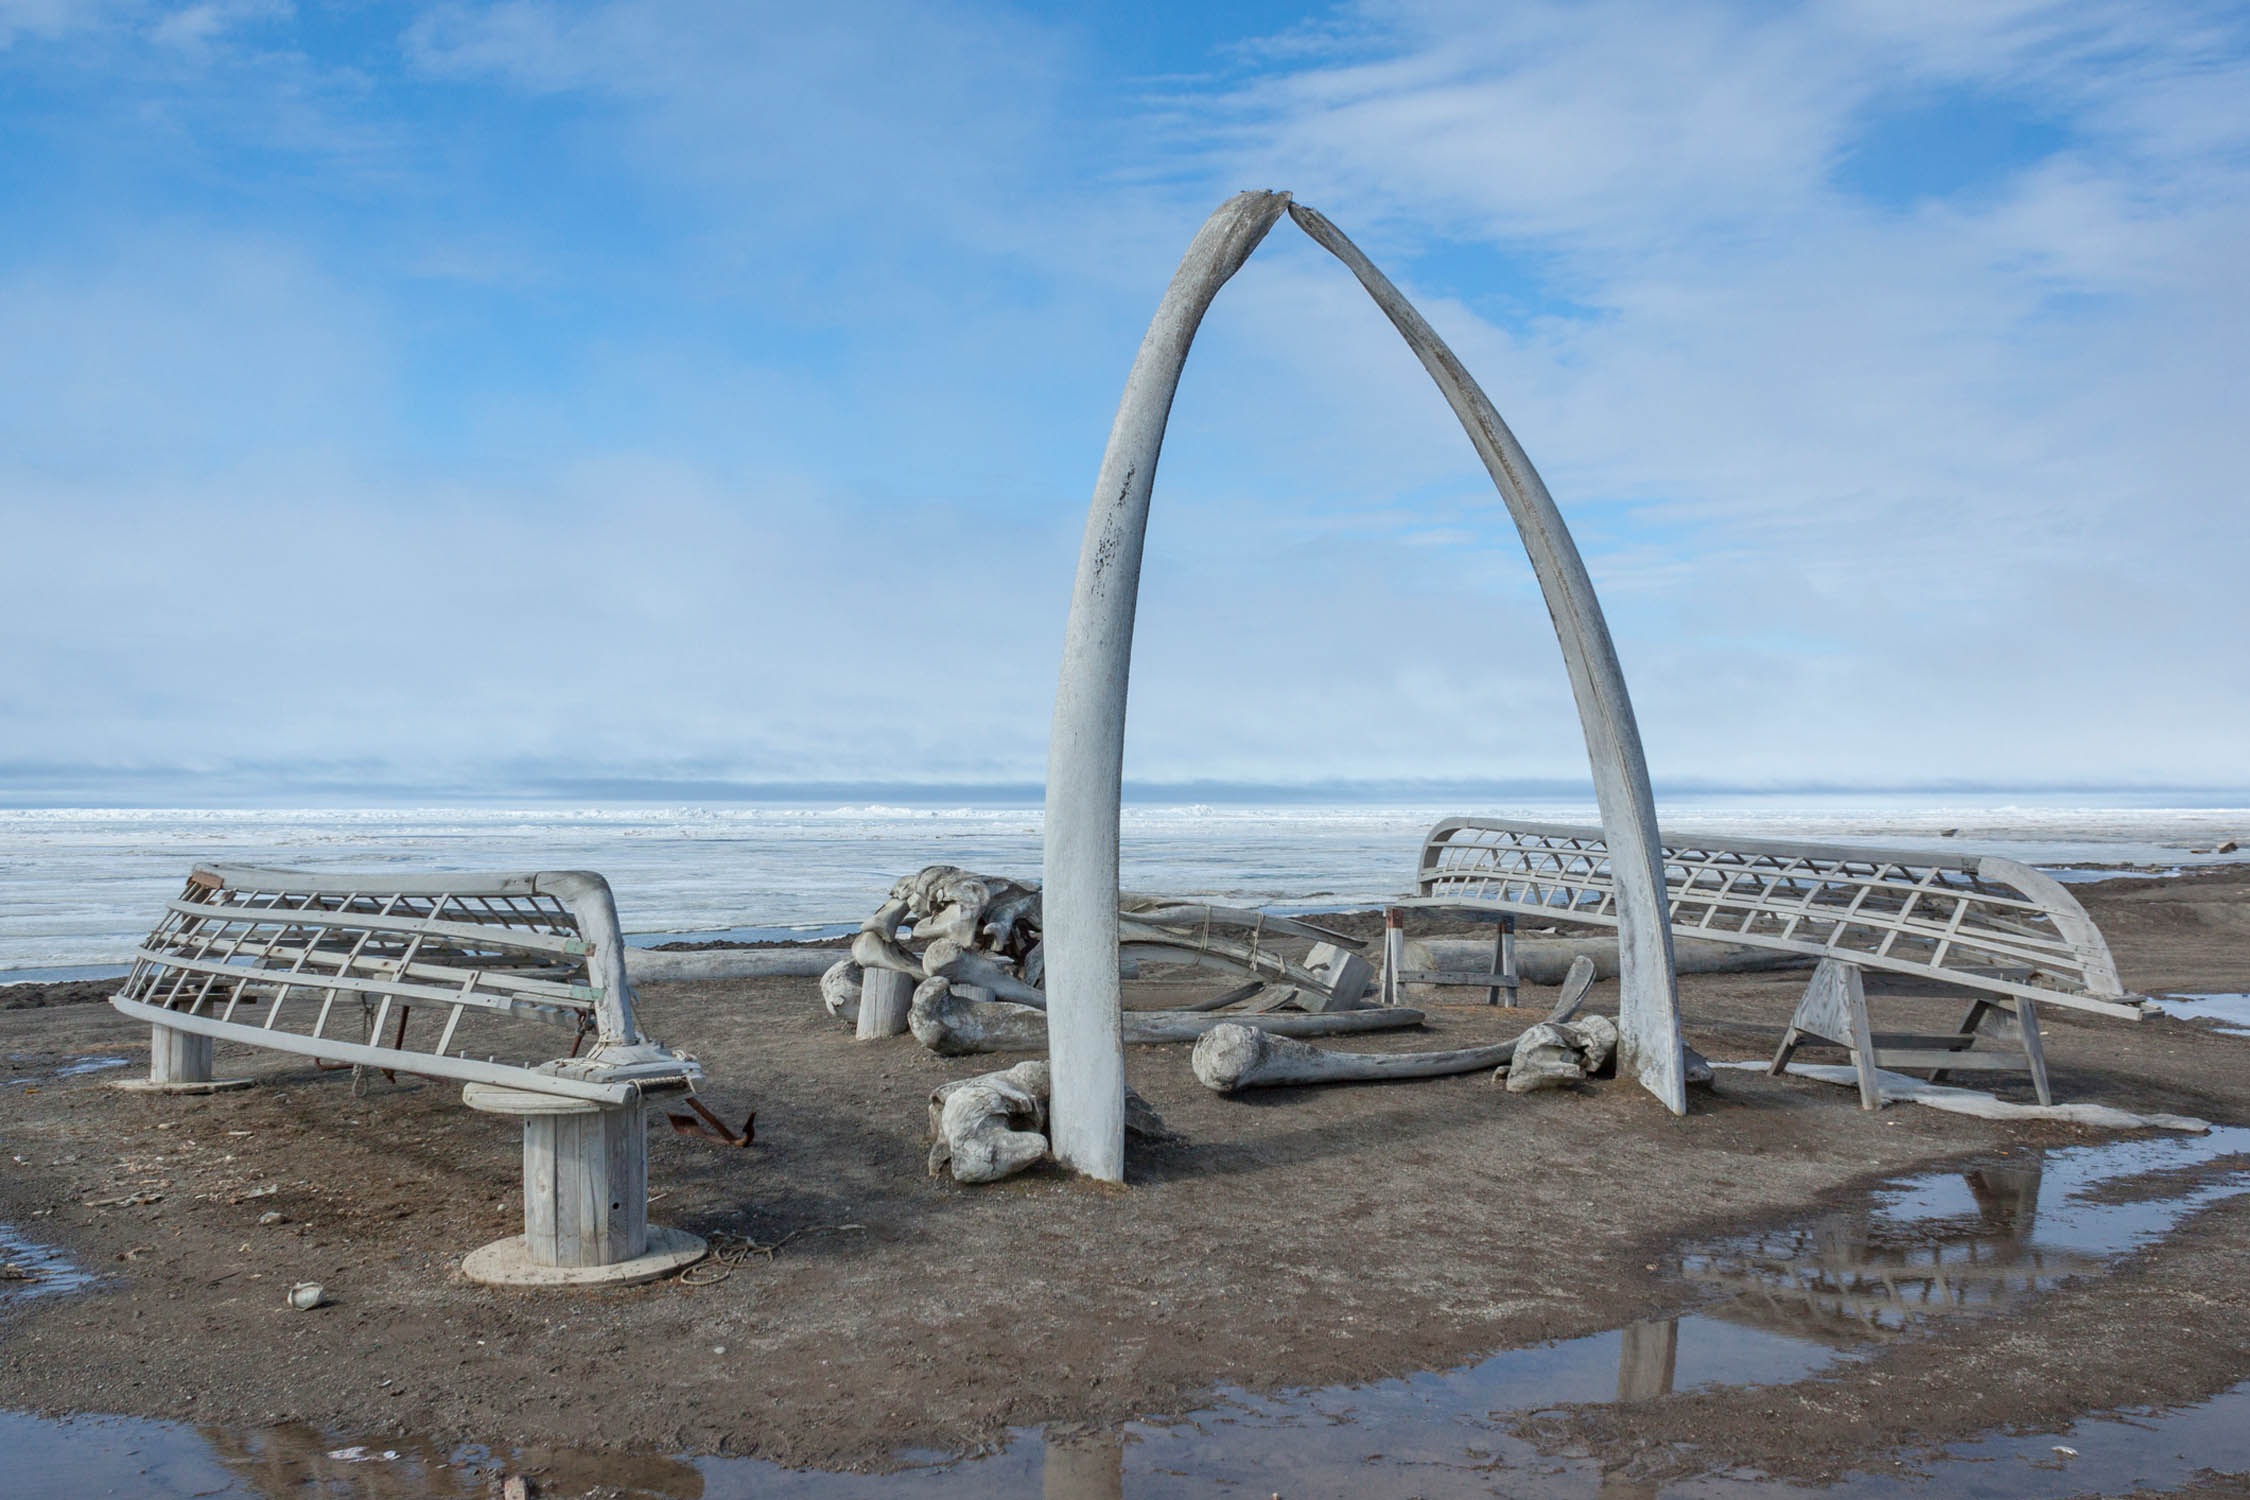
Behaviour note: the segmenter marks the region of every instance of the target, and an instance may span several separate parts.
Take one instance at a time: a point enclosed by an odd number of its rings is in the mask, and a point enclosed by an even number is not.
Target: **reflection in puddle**
[[[32,1495],[97,1493],[106,1488],[153,1496],[469,1497],[492,1494],[502,1473],[532,1473],[545,1496],[677,1497],[681,1500],[828,1500],[872,1494],[886,1500],[1126,1500],[1190,1495],[1407,1497],[1437,1493],[1668,1500],[1799,1496],[1814,1492],[1731,1474],[1658,1485],[1623,1483],[1584,1460],[1544,1458],[1510,1431],[1513,1417],[1570,1404],[1653,1399],[1699,1386],[1789,1383],[1862,1352],[1925,1319],[1991,1315],[2163,1235],[2198,1207],[2250,1189],[2250,1168],[2193,1181],[2186,1170],[2250,1156],[2250,1129],[2218,1129],[2203,1137],[2152,1139],[2040,1152],[1970,1171],[1926,1174],[1875,1192],[1864,1208],[1780,1230],[1690,1246],[1679,1258],[1684,1278],[1711,1298],[1691,1313],[1396,1380],[1260,1397],[1221,1389],[1210,1406],[1175,1421],[1129,1423],[1116,1432],[1017,1431],[1004,1448],[955,1460],[909,1455],[905,1469],[879,1476],[804,1472],[739,1458],[678,1459],[434,1445],[291,1428],[246,1431],[103,1419],[50,1422],[0,1412],[0,1450]],[[2067,1433],[1989,1438],[1958,1446],[1913,1479],[1856,1474],[1818,1493],[1862,1500],[1968,1492],[2009,1500],[2055,1493],[2175,1488],[2199,1469],[2250,1469],[2250,1384],[2194,1408],[2125,1420],[2084,1421]]]
[[[94,1275],[75,1266],[61,1250],[26,1239],[14,1227],[0,1223],[0,1305],[71,1292],[92,1283]]]
[[[1857,1217],[1833,1216],[1806,1225],[1738,1239],[1716,1249],[1691,1251],[1680,1258],[1685,1278],[1728,1299],[1711,1310],[1714,1316],[1779,1328],[1843,1348],[1895,1336],[1920,1320],[1932,1317],[1999,1312],[2070,1277],[2099,1270],[2098,1258],[2040,1247],[2034,1233],[2043,1168],[2035,1165],[1964,1172],[1959,1181],[1975,1207],[1972,1216],[1917,1215],[1901,1220],[1879,1210]]]
[[[2250,1037],[2250,993],[2179,993],[2151,996],[2151,1004],[2166,1014],[2183,1019],[2208,1022],[2220,1034]]]

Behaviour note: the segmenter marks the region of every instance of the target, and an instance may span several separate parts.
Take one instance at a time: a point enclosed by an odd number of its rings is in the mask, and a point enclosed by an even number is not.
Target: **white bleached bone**
[[[921,975],[921,961],[898,941],[897,931],[908,915],[906,904],[894,898],[863,922],[861,930],[854,938],[850,949],[853,960],[866,969],[882,968],[912,975]]]
[[[820,987],[824,1007],[831,1016],[847,1024],[856,1024],[858,1014],[864,969],[853,960],[846,958],[834,964],[821,976]]]
[[[1676,1115],[1686,1113],[1685,1064],[1662,847],[1641,736],[1614,644],[1584,562],[1544,482],[1482,388],[1406,298],[1330,220],[1305,204],[1290,203],[1286,210],[1301,229],[1346,265],[1408,344],[1453,410],[1511,514],[1557,633],[1589,757],[1616,896],[1620,943],[1620,1066]]]
[[[1283,212],[1350,269],[1432,377],[1468,435],[1514,521],[1556,630],[1585,739],[1614,876],[1624,953],[1621,985],[1625,1067],[1675,1114],[1685,1113],[1684,1061],[1661,850],[1646,762],[1621,667],[1589,575],[1545,484],[1483,391],[1417,311],[1332,222],[1282,193],[1251,191],[1229,198],[1198,231],[1158,306],[1126,382],[1092,497],[1066,629],[1050,739],[1044,829],[1047,965],[1054,1035],[1053,1149],[1062,1165],[1101,1180],[1122,1181],[1124,1068],[1120,1042],[1118,847],[1130,658],[1152,488],[1169,414],[1194,334],[1220,288],[1239,270]]]
[[[1504,1072],[1505,1085],[1511,1093],[1523,1093],[1566,1086],[1600,1074],[1611,1064],[1618,1040],[1618,1027],[1605,1016],[1595,1015],[1580,1021],[1564,1023],[1542,1022],[1523,1033],[1516,1055]]]
[[[1130,913],[1120,913],[1118,928],[1120,945],[1146,957],[1160,955],[1164,961],[1234,969],[1246,975],[1288,982],[1327,993],[1329,978],[1261,946],[1254,938],[1247,942],[1199,927],[1179,929],[1153,924]]]
[[[923,1044],[941,1055],[1044,1050],[1048,1043],[1047,1015],[1033,1008],[1004,1001],[973,1000],[954,991],[948,981],[933,977],[916,990],[909,1018],[910,1029]],[[1329,1015],[1263,1015],[1253,1018],[1256,1026],[1286,1035],[1312,1036],[1401,1029],[1421,1024],[1422,1012],[1402,1007],[1343,1012]],[[1203,1012],[1125,1012],[1122,1018],[1123,1042],[1142,1045],[1194,1041],[1214,1027],[1230,1023],[1229,1017]]]
[[[922,958],[924,972],[929,976],[947,978],[957,985],[984,988],[1003,999],[1044,1009],[1047,1001],[1044,992],[1018,978],[999,962],[983,953],[963,948],[951,939],[940,939],[929,946]]]
[[[1047,1154],[1046,1113],[1049,1085],[1048,1064],[1042,1060],[1029,1060],[1008,1069],[944,1084],[932,1091],[929,1102],[930,1130],[935,1139],[927,1161],[931,1176],[949,1168],[956,1182],[977,1183],[999,1180],[1028,1168]]]
[[[1520,1037],[1482,1046],[1426,1052],[1354,1053],[1329,1051],[1245,1025],[1232,1023],[1214,1028],[1197,1043],[1190,1064],[1198,1080],[1216,1092],[1229,1093],[1252,1088],[1343,1082],[1382,1082],[1454,1075],[1509,1066]],[[1576,970],[1547,1018],[1549,1023],[1564,1023],[1577,1009],[1594,979],[1591,962]]]

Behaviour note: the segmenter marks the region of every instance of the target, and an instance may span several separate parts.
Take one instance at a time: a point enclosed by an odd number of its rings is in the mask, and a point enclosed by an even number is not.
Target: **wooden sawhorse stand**
[[[1404,1006],[1404,988],[1411,984],[1485,987],[1487,1005],[1517,1007],[1520,1003],[1520,983],[1516,955],[1516,922],[1514,914],[1479,911],[1465,906],[1451,909],[1455,915],[1474,921],[1488,921],[1496,924],[1491,964],[1488,975],[1449,970],[1408,970],[1404,969],[1405,908],[1393,906],[1386,909],[1383,971],[1378,992],[1381,1006]]]
[[[1870,1030],[1860,966],[1828,957],[1819,962],[1768,1071],[1781,1076],[1796,1049],[1811,1042],[1845,1048],[1857,1073],[1863,1109],[1878,1110],[1883,1100],[1875,1076],[1876,1069],[1927,1069],[1934,1084],[1951,1071],[2029,1071],[2040,1105],[2053,1104],[2036,1015],[2035,1001],[2019,996],[1979,996],[1955,1033],[1880,1033]],[[2015,1052],[1971,1050],[1980,1036],[2014,1046]]]

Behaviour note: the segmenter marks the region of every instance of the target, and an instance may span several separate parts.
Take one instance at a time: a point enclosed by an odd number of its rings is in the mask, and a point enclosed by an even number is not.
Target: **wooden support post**
[[[2052,1099],[2034,1001],[2020,997],[1980,997],[1975,1001],[1962,1022],[1958,1039],[1948,1039],[1947,1050],[1968,1053],[1980,1035],[2021,1051],[2039,1103],[2050,1106]],[[1958,1065],[1970,1069],[1988,1069],[1995,1065],[1982,1054],[1961,1058]],[[1955,1065],[1949,1057],[1947,1066],[1935,1068],[1929,1075],[1931,1083],[1943,1083]]]
[[[1383,1006],[1398,1006],[1404,1004],[1403,987],[1400,977],[1404,962],[1404,939],[1405,909],[1394,906],[1385,909],[1384,962],[1380,1001]]]
[[[2013,1003],[2022,1043],[2038,1102],[2044,1107],[2053,1104],[2044,1057],[2043,1043],[2039,1032],[2034,1000],[2016,996]]]
[[[877,1039],[903,1034],[908,1028],[908,1018],[914,991],[919,981],[917,977],[892,969],[870,966],[863,975],[856,1033],[858,1040]]]
[[[646,1106],[640,1099],[618,1107],[474,1082],[464,1089],[464,1102],[479,1111],[520,1116],[523,1122],[523,1234],[489,1244],[465,1257],[461,1269],[471,1280],[500,1285],[620,1284],[653,1279],[701,1258],[707,1248],[698,1236],[648,1225],[646,1218]]]
[[[646,1107],[637,1101],[632,1105],[523,1116],[524,1235],[527,1257],[536,1265],[565,1267],[601,1266],[634,1258],[646,1251]]]
[[[1520,1001],[1516,954],[1515,917],[1504,912],[1499,919],[1495,939],[1491,975],[1494,982],[1487,990],[1486,1004],[1516,1007]]]
[[[1824,958],[1816,967],[1768,1072],[1779,1077],[1797,1048],[1809,1040],[1846,1048],[1857,1073],[1862,1109],[1873,1111],[1883,1106],[1875,1071],[1874,1045],[1867,1016],[1861,972],[1858,966]]]
[[[151,1068],[146,1080],[121,1080],[113,1086],[132,1092],[202,1094],[249,1086],[251,1079],[214,1079],[214,1045],[212,1037],[162,1025],[151,1025]]]
[[[213,1080],[214,1043],[212,1038],[167,1027],[151,1027],[151,1064],[149,1080],[152,1084],[207,1084]]]
[[[2053,1104],[2033,1001],[2022,997],[1978,997],[1956,1033],[1873,1033],[1870,1028],[1859,966],[1825,958],[1817,967],[1768,1072],[1781,1075],[1792,1053],[1807,1041],[1845,1047],[1858,1075],[1863,1108],[1880,1108],[1876,1070],[1928,1070],[1930,1082],[1941,1083],[1951,1071],[2028,1071],[2040,1104]],[[1981,1035],[2013,1046],[2022,1061],[2004,1052],[1973,1049]]]

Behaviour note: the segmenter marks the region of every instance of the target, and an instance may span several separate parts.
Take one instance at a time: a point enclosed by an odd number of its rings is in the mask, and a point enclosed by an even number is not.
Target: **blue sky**
[[[1352,232],[1455,344],[1542,467],[1603,591],[1660,784],[1732,787],[2250,787],[2250,509],[2243,502],[2250,359],[2250,17],[2242,8],[2084,3],[1081,5],[444,4],[0,0],[0,801],[165,800],[796,783],[1028,783],[1039,778],[1070,574],[1109,417],[1147,315],[1203,214],[1241,186],[1288,187]],[[1506,518],[1444,406],[1348,277],[1285,224],[1220,298],[1188,370],[1159,479],[1137,650],[1127,772],[1146,783],[1580,782],[1584,755],[1551,632]]]

